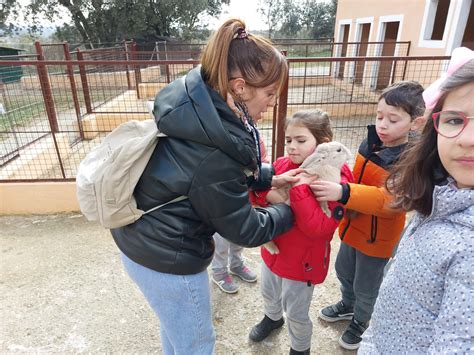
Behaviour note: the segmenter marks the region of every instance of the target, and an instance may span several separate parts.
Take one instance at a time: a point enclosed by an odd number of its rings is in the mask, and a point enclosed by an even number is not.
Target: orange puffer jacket
[[[387,258],[391,257],[393,250],[399,239],[405,223],[405,211],[390,209],[392,197],[384,187],[388,174],[388,170],[399,157],[406,146],[405,144],[394,147],[381,147],[373,125],[369,127],[369,135],[359,148],[353,172],[356,184],[348,184],[350,188],[350,196],[345,205],[346,209],[355,211],[357,213],[346,213],[339,227],[339,234],[342,241],[369,256]]]

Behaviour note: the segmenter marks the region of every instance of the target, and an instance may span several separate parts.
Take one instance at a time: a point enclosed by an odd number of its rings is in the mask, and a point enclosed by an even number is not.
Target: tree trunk
[[[93,43],[97,43],[97,39],[94,32],[90,26],[87,19],[79,8],[72,3],[68,0],[58,0],[58,3],[67,8],[71,14],[75,25],[83,40],[86,43],[87,47],[93,47]]]

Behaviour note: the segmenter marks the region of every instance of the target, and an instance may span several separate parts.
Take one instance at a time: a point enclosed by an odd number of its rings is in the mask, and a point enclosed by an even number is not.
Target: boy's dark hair
[[[438,135],[434,127],[433,121],[431,117],[432,113],[441,111],[447,95],[452,91],[464,85],[474,82],[474,59],[465,64],[450,76],[443,84],[441,88],[442,94],[433,110],[429,110],[425,113],[426,123],[419,139],[412,142],[410,147],[404,152],[401,158],[393,167],[386,181],[386,187],[395,197],[394,208],[401,208],[407,211],[414,210],[424,215],[429,215],[432,209],[433,201],[432,197],[434,186],[443,183],[449,175],[441,162],[437,147]]]
[[[396,107],[400,107],[411,116],[411,120],[423,115],[425,108],[425,104],[422,95],[424,89],[421,84],[415,81],[401,81],[393,84],[384,89],[379,97],[379,101],[383,98],[387,104]]]

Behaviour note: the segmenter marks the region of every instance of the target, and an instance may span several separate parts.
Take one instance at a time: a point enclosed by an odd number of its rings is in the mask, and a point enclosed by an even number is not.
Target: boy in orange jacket
[[[424,111],[424,104],[422,96],[423,88],[418,82],[404,81],[393,84],[384,90],[379,98],[375,125],[368,126],[368,135],[359,148],[353,172],[356,183],[339,184],[326,181],[315,182],[310,186],[319,201],[338,201],[345,205],[347,212],[339,227],[339,235],[342,241],[335,265],[337,276],[341,284],[342,301],[319,310],[319,317],[325,321],[332,322],[343,320],[351,320],[350,324],[339,340],[339,344],[345,349],[354,350],[358,348],[363,332],[367,329],[382,280],[384,269],[399,239],[405,223],[405,215],[403,211],[390,209],[391,197],[384,187],[388,171],[406,147],[410,131],[418,129],[425,121],[420,117]]]

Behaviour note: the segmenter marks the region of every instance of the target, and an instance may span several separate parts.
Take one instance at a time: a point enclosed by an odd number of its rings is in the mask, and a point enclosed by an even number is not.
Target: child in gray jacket
[[[358,354],[423,353],[472,353],[474,346],[474,233],[474,99],[474,52],[466,48],[457,48],[453,52],[447,72],[423,93],[427,111],[427,122],[421,136],[406,153],[395,167],[387,181],[387,187],[397,198],[395,207],[417,212],[402,238],[395,260],[382,284],[370,325],[364,335]]]

